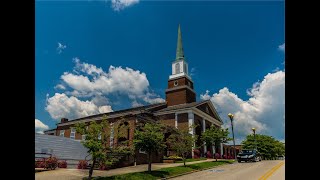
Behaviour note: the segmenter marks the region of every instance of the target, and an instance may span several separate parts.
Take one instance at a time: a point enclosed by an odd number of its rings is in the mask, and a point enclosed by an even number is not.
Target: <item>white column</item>
[[[213,150],[212,154],[214,157],[215,151],[215,146],[213,144],[212,149]]]
[[[113,147],[114,139],[114,127],[112,122],[110,125],[110,132],[111,130],[110,135],[110,147],[112,148]]]
[[[221,154],[220,154],[222,158],[223,152],[223,144],[222,143],[220,144],[221,148]]]
[[[175,113],[175,128],[178,128],[178,113]]]
[[[194,115],[192,111],[189,111],[188,114],[188,121],[189,129],[189,133],[192,134],[193,138],[194,136],[194,126],[193,128],[194,122]],[[193,151],[195,146],[195,142],[194,145],[194,147],[192,149],[192,157],[194,157],[194,153]]]
[[[206,130],[206,126],[205,119],[203,119],[203,132],[207,131]],[[208,152],[207,151],[206,141],[205,143],[204,141],[204,153]]]

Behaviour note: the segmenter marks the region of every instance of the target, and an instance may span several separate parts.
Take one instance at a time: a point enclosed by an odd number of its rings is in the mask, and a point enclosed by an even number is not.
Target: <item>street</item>
[[[213,180],[211,179],[220,180],[267,180],[265,179],[272,180],[285,180],[285,160],[264,160],[266,161],[256,162],[257,163],[251,162],[247,162],[237,163],[226,165],[221,166],[207,170],[197,172],[182,176],[174,178],[172,179],[176,180],[192,180],[196,179],[203,180]]]

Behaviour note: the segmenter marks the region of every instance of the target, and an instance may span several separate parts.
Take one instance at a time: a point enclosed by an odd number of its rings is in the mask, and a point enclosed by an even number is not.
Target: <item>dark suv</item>
[[[260,158],[259,152],[258,152],[255,150],[243,150],[237,155],[237,159],[239,163],[242,161],[246,161],[244,162],[250,161],[254,162],[261,161],[261,156]]]

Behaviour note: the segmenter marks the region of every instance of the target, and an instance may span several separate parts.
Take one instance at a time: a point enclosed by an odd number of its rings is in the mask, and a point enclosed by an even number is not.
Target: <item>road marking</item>
[[[225,170],[221,169],[211,169],[213,170],[209,170],[207,171],[214,172],[223,172]]]
[[[283,162],[282,162],[278,164],[271,169],[267,172],[261,177],[257,180],[265,180],[269,177],[278,169],[285,163]]]

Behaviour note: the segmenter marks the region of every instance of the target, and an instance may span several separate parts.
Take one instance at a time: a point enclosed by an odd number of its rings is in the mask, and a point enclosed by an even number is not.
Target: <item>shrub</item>
[[[194,149],[193,151],[194,153],[194,157],[192,158],[196,159],[199,159],[200,157],[200,151],[198,149]]]
[[[85,160],[80,160],[77,167],[79,169],[86,169],[88,165],[87,161]]]
[[[214,157],[215,155],[215,159],[220,159],[220,157],[221,157],[219,153],[215,153]]]
[[[101,163],[100,165],[99,163],[99,170],[107,170],[111,167],[105,164]]]
[[[58,168],[67,168],[67,163],[64,159],[63,161],[59,161],[58,164]]]
[[[45,168],[47,169],[51,169],[51,170],[55,169],[58,165],[58,161],[56,157],[48,157],[50,158],[46,158],[45,161]]]
[[[36,159],[35,162],[35,168],[45,168],[45,160],[43,159]]]
[[[207,158],[211,158],[212,160],[213,157],[212,153],[209,151],[207,151]]]
[[[168,159],[182,160],[182,157],[176,156],[169,156]]]

